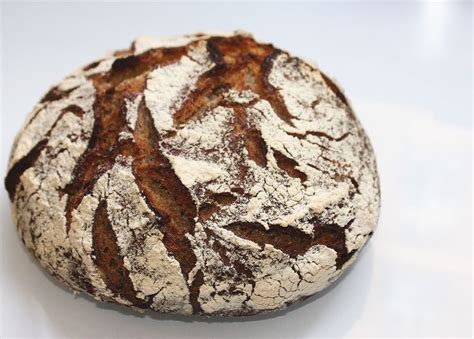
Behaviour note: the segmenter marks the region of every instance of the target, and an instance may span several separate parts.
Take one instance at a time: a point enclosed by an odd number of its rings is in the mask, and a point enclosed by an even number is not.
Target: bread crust
[[[321,291],[339,277],[351,264],[376,227],[380,205],[379,181],[372,147],[342,90],[317,68],[269,44],[257,42],[247,33],[236,32],[226,35],[197,34],[168,40],[138,39],[128,48],[76,71],[50,90],[35,107],[13,145],[5,184],[11,198],[13,214],[21,239],[44,268],[74,290],[87,293],[98,299],[132,307],[170,313],[229,316],[248,315],[280,309]]]

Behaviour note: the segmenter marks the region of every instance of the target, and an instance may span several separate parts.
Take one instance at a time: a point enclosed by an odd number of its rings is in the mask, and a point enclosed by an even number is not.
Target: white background
[[[31,108],[50,86],[77,67],[88,63],[109,49],[126,47],[134,37],[144,34],[166,36],[205,30],[232,30],[238,28],[253,32],[255,36],[317,63],[343,85],[371,139],[377,155],[382,191],[382,214],[376,233],[349,273],[328,291],[284,312],[241,319],[205,319],[155,315],[142,316],[115,306],[100,305],[83,296],[75,298],[43,272],[24,249],[16,234],[10,215],[6,191],[2,189],[0,195],[1,268],[0,273],[1,303],[1,337],[151,337],[168,338],[201,337],[250,338],[269,337],[314,338],[318,336],[470,336],[472,311],[472,176],[472,3],[435,3],[338,3],[269,4],[271,3],[211,4],[119,4],[115,3],[47,4],[2,4],[1,27],[2,54],[1,77],[2,84],[0,177],[5,177],[6,161],[13,138]]]

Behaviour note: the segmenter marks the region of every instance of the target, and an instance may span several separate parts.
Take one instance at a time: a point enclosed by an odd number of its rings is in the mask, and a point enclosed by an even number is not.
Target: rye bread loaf
[[[136,40],[129,49],[116,52],[75,72],[49,91],[34,109],[14,143],[5,184],[11,199],[14,218],[22,241],[44,268],[72,289],[85,292],[100,300],[162,312],[215,315],[248,315],[282,308],[322,290],[339,277],[353,261],[374,230],[379,214],[379,186],[374,155],[368,139],[341,90],[317,68],[269,44],[257,42],[248,34],[238,32],[227,35],[200,34],[167,40],[144,38]]]

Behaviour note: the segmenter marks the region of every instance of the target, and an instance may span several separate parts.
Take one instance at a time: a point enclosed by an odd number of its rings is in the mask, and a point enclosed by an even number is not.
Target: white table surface
[[[120,4],[116,3],[46,4],[24,4],[2,3],[1,29],[2,55],[1,78],[2,84],[0,177],[5,177],[6,161],[13,138],[31,108],[50,86],[69,72],[103,54],[108,49],[125,47],[138,35],[173,35],[201,30],[232,30],[238,28],[253,32],[259,39],[269,41],[304,58],[314,60],[343,85],[371,139],[377,155],[382,191],[382,214],[377,231],[349,273],[328,291],[284,312],[242,319],[225,319],[217,320],[154,315],[142,316],[115,306],[98,304],[85,297],[74,297],[45,274],[23,248],[11,220],[6,191],[0,189],[1,251],[0,255],[1,323],[0,337],[68,337],[249,338],[272,337],[303,338],[353,336],[470,336],[472,323],[472,74],[472,3],[359,3],[277,4]]]

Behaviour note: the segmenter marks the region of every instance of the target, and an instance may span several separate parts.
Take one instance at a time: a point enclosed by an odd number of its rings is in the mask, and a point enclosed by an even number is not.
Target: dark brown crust
[[[33,147],[27,155],[13,165],[9,171],[5,179],[5,186],[9,194],[10,200],[13,200],[15,195],[16,189],[20,181],[20,178],[23,173],[35,163],[41,152],[46,146],[48,140],[43,140]]]
[[[44,95],[44,96],[40,101],[40,103],[46,103],[59,100],[63,98],[72,92],[72,91],[77,88],[72,88],[68,90],[62,91],[64,90],[60,90],[57,86],[52,88]]]
[[[267,160],[266,156],[268,151],[267,146],[259,130],[251,128],[247,130],[245,134],[246,138],[245,139],[245,145],[248,152],[249,158],[255,162],[258,166],[265,167],[267,164]]]
[[[212,200],[213,200],[220,205],[229,205],[233,203],[237,198],[235,195],[229,192],[224,192],[222,193],[213,193],[208,197]]]
[[[10,170],[9,170],[5,179],[5,185],[7,190],[9,194],[10,200],[13,201],[16,191],[18,184],[19,184],[21,175],[28,169],[33,166],[43,150],[44,150],[48,142],[51,133],[63,116],[66,113],[70,112],[80,117],[83,117],[84,112],[81,108],[75,105],[70,105],[62,110],[57,119],[51,127],[46,134],[44,139],[39,142],[30,150],[28,154],[15,163]]]
[[[99,65],[102,60],[99,60],[95,61],[87,65],[82,68],[84,70],[82,71],[87,71],[92,69]]]
[[[308,249],[316,245],[324,245],[335,250],[337,253],[336,266],[339,270],[345,262],[350,259],[353,253],[348,253],[345,244],[345,228],[351,225],[353,221],[352,219],[346,226],[342,227],[335,224],[323,224],[315,222],[314,227],[314,233],[310,235],[292,227],[284,227],[277,225],[269,225],[269,229],[266,230],[264,226],[258,223],[249,223],[239,222],[230,224],[224,227],[240,237],[254,242],[262,246],[266,244],[271,244],[276,248],[293,257],[306,253]]]
[[[268,80],[269,72],[270,74],[273,64],[274,60],[283,52],[281,50],[275,49],[270,55],[266,57],[262,65],[261,87],[265,94],[263,98],[267,100],[271,103],[273,109],[278,116],[284,121],[290,125],[293,126],[291,113],[289,113],[284,101],[281,97],[276,88],[273,87]]]
[[[190,242],[186,236],[187,233],[194,234],[194,219],[197,214],[197,209],[189,192],[176,175],[167,158],[160,152],[159,145],[160,138],[154,126],[151,115],[143,101],[139,106],[137,123],[135,131],[135,139],[140,153],[135,159],[133,166],[134,173],[141,191],[145,196],[150,208],[161,217],[160,230],[163,234],[163,242],[169,254],[179,262],[185,280],[189,279],[189,273],[197,262]],[[190,300],[194,313],[200,313],[200,308],[196,293],[190,293]],[[199,286],[198,281],[192,284],[196,290]]]
[[[338,86],[336,86],[334,82],[327,76],[322,72],[320,72],[321,75],[323,79],[326,84],[337,97],[341,100],[344,105],[349,106],[348,102],[346,98]]]
[[[318,131],[307,131],[306,133],[302,134],[292,132],[288,133],[288,134],[298,138],[300,139],[304,139],[307,135],[314,135],[316,136],[325,138],[332,141],[336,141],[338,142],[343,140],[351,134],[350,132],[347,132],[338,137],[332,136],[326,133]]]
[[[201,270],[199,270],[196,274],[189,288],[190,296],[190,300],[194,314],[202,314],[204,313],[199,302],[198,303],[199,291],[200,287],[203,285],[204,281],[204,276]]]
[[[92,229],[92,242],[93,250],[92,255],[102,277],[108,288],[117,295],[127,300],[137,307],[142,305],[145,301],[137,299],[135,290],[129,276],[129,272],[124,266],[123,258],[120,254],[120,250],[117,243],[117,238],[108,217],[106,200],[101,200],[95,214]]]
[[[273,154],[276,160],[278,167],[279,167],[286,172],[290,176],[296,178],[298,178],[303,182],[307,180],[307,175],[295,168],[299,164],[294,160],[290,158],[289,158],[282,153],[277,150],[273,149]]]

